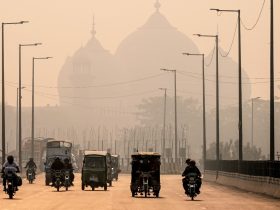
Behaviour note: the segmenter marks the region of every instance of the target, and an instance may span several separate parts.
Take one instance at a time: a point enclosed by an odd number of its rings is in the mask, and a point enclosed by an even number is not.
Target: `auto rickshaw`
[[[84,154],[81,179],[82,179],[82,183],[81,187],[83,191],[86,187],[90,186],[93,190],[98,187],[104,187],[105,192],[107,189],[107,182],[111,187],[112,185],[112,176],[111,159],[111,155],[105,151],[85,151]]]
[[[119,165],[119,155],[111,155],[112,171],[112,179],[115,179],[117,182],[118,178],[118,175],[120,172],[121,171]]]
[[[131,155],[132,159],[131,166],[132,164],[131,180],[131,184],[130,186],[132,197],[139,194],[142,195],[144,194],[145,196],[146,197],[152,194],[157,197],[159,197],[159,193],[161,188],[160,181],[160,155],[159,153],[151,152],[137,152]]]

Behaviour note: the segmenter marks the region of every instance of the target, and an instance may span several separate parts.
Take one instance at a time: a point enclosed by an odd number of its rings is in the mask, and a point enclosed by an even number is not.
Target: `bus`
[[[45,184],[48,185],[50,184],[51,180],[51,166],[57,156],[58,157],[63,161],[67,158],[71,161],[72,157],[72,143],[70,142],[59,140],[51,139],[53,140],[49,140],[46,144],[46,151],[45,164],[44,162],[45,168]]]

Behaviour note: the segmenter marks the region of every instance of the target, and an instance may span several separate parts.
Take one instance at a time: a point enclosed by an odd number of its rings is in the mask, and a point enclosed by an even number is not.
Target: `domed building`
[[[92,36],[85,46],[77,50],[72,57],[68,57],[65,62],[60,72],[58,79],[58,89],[60,97],[60,105],[65,106],[80,105],[89,107],[96,104],[96,99],[104,94],[103,90],[98,89],[98,85],[103,82],[110,82],[110,78],[114,78],[114,72],[116,68],[116,64],[114,61],[114,57],[106,50],[102,46],[95,36],[96,32],[93,23]],[[108,77],[109,74],[113,77]]]
[[[60,105],[65,106],[75,104],[89,106],[98,104],[102,106],[102,103],[121,104],[125,107],[126,111],[135,111],[137,105],[145,98],[162,95],[158,88],[164,87],[169,90],[168,95],[173,97],[174,83],[173,74],[161,71],[161,69],[177,69],[177,95],[179,96],[195,98],[201,102],[202,98],[202,81],[201,62],[199,57],[189,56],[183,56],[182,52],[196,53],[200,53],[197,46],[191,39],[171,25],[164,15],[160,11],[161,6],[157,0],[155,7],[155,12],[149,17],[145,23],[121,42],[114,56],[104,49],[98,40],[96,39],[94,26],[92,30],[92,37],[85,46],[77,50],[73,56],[67,59],[61,70],[58,81],[60,100]],[[238,74],[238,64],[228,57],[224,58],[220,58],[220,86],[221,108],[226,105],[237,104],[238,90],[237,78]],[[213,62],[205,68],[206,80],[206,102],[207,108],[215,108],[215,54]],[[244,101],[250,98],[251,89],[250,85],[244,85],[243,90],[243,97]],[[243,82],[248,82],[248,77],[245,71],[243,71]],[[98,100],[103,98],[117,98],[113,101]],[[211,54],[204,59],[207,64],[211,58]],[[102,86],[102,84],[122,84],[120,85],[114,85]]]

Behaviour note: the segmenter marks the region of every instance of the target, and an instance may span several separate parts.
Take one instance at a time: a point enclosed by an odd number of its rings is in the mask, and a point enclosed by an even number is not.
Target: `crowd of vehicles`
[[[100,187],[107,191],[107,187],[112,185],[113,180],[118,180],[118,174],[120,173],[119,160],[119,155],[112,155],[105,151],[96,151],[88,150],[84,152],[81,171],[81,189],[85,190],[86,187],[90,187],[92,191]],[[161,157],[159,153],[151,152],[136,152],[131,155],[131,179],[130,188],[132,197],[139,196],[143,196],[147,197],[152,195],[158,198],[161,189],[160,174]],[[47,142],[46,147],[45,178],[45,185],[50,185],[58,191],[63,187],[68,192],[69,187],[73,186],[74,174],[74,169],[71,162],[72,156],[72,143],[65,141],[59,141],[53,139]],[[2,169],[4,190],[9,196],[11,200],[22,183],[21,178],[17,174],[19,170],[18,166],[12,161],[9,155],[7,163],[4,164]],[[182,175],[183,177],[183,186],[185,190],[185,194],[193,199],[200,193],[199,189],[201,184],[200,172],[195,165],[195,161],[187,160],[186,162],[188,165]],[[30,158],[30,162],[26,166],[26,178],[31,185],[35,179],[36,164],[33,162],[33,158]]]

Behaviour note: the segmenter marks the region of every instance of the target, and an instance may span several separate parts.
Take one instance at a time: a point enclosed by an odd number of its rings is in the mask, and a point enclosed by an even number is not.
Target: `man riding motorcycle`
[[[62,171],[64,168],[64,164],[59,157],[56,157],[54,161],[51,166],[51,174],[52,186],[54,186],[55,180],[56,179],[54,171]]]
[[[186,162],[188,164],[184,171],[182,175],[184,177],[182,181],[183,181],[183,186],[185,190],[186,195],[188,191],[188,189],[187,188],[189,180],[188,180],[187,176],[189,173],[193,173],[197,174],[197,180],[196,185],[197,183],[197,190],[196,188],[197,192],[195,193],[199,194],[200,193],[201,181],[201,174],[200,170],[196,167],[196,162],[193,160],[187,159]]]
[[[27,169],[26,172],[26,177],[28,177],[28,169],[31,169],[33,172],[34,178],[35,180],[36,171],[37,167],[33,159],[34,158],[30,158],[25,167],[23,168]]]
[[[74,171],[72,164],[72,162],[71,164],[68,158],[67,158],[65,159],[64,160],[64,170],[69,170],[70,174],[70,179],[72,187],[73,186],[74,176],[73,169]]]
[[[7,161],[4,164],[2,168],[1,174],[2,173],[4,174],[2,174],[4,190],[2,191],[6,191],[6,173],[7,175],[8,171],[10,171],[14,172],[14,177],[13,177],[15,185],[16,185],[16,190],[18,190],[19,183],[20,179],[20,178],[15,174],[20,172],[19,167],[14,161],[14,157],[10,155],[10,156],[7,157]]]

